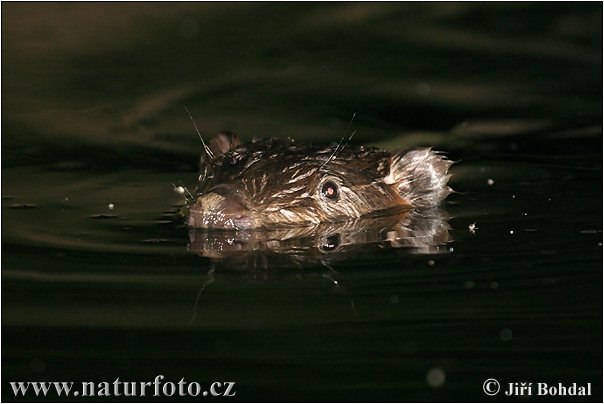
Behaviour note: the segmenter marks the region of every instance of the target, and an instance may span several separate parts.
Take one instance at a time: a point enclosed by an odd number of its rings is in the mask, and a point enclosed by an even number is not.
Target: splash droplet
[[[442,386],[445,382],[446,376],[445,372],[440,368],[433,368],[428,371],[428,372],[426,377],[428,385],[434,388],[438,388]]]

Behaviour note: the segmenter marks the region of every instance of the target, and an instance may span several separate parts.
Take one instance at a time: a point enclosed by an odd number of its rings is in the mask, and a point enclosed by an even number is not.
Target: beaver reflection
[[[367,257],[374,253],[382,252],[386,249],[399,249],[410,254],[433,254],[448,251],[443,247],[451,241],[446,212],[438,209],[418,211],[409,211],[390,216],[365,218],[345,222],[321,224],[317,226],[276,228],[262,231],[246,230],[202,229],[189,229],[191,251],[201,256],[210,258],[218,264],[235,269],[329,267],[332,263]]]

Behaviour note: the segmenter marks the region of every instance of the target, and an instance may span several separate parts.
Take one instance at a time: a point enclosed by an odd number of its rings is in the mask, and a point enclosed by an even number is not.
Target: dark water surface
[[[300,401],[521,400],[513,397],[486,397],[481,386],[488,377],[507,382],[592,383],[592,401],[602,400],[602,4],[587,4],[272,4],[2,4],[2,400],[14,400],[8,381],[152,381],[159,373],[171,381],[236,381],[237,400]],[[451,239],[438,253],[419,254],[409,249],[376,248],[295,268],[213,268],[211,260],[189,251],[189,234],[178,212],[184,201],[171,184],[194,186],[200,143],[183,108],[187,104],[205,135],[231,128],[244,138],[278,136],[327,145],[350,132],[349,121],[356,112],[354,143],[375,145],[393,150],[430,145],[447,152],[454,161],[452,187],[458,191],[445,205]]]

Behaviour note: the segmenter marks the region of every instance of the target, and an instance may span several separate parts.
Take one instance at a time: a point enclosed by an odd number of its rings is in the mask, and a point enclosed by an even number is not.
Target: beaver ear
[[[238,137],[234,132],[228,131],[223,131],[214,136],[210,141],[210,148],[215,157],[224,154],[240,145],[241,143]]]
[[[435,207],[453,191],[447,184],[450,177],[448,171],[452,162],[442,155],[428,148],[421,148],[406,152],[402,152],[392,156],[390,162],[390,171],[382,180],[386,183],[396,187],[401,197],[408,201],[413,207],[422,208]]]

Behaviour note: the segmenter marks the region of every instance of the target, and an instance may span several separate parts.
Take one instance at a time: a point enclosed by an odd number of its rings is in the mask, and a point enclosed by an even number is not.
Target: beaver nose
[[[200,228],[242,229],[253,227],[253,220],[249,215],[241,198],[236,193],[212,191],[198,197],[196,201],[190,208],[188,223],[189,227]]]

